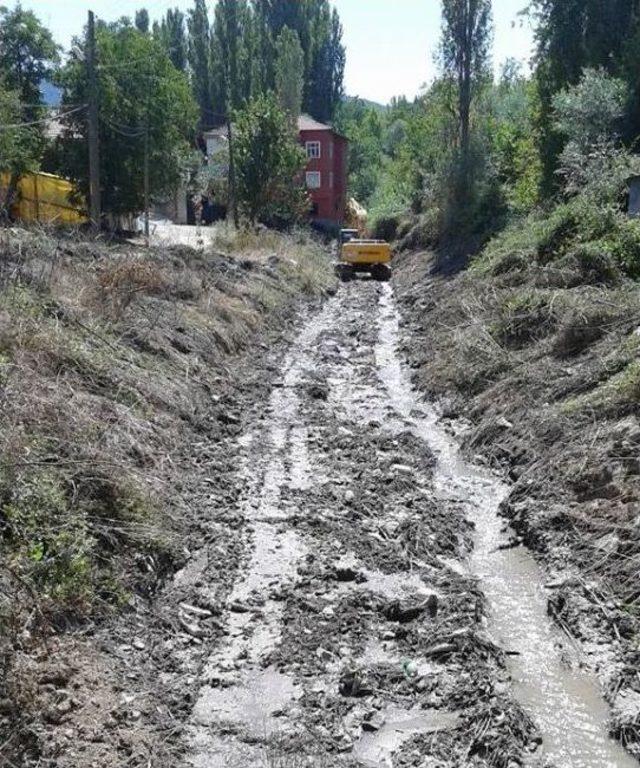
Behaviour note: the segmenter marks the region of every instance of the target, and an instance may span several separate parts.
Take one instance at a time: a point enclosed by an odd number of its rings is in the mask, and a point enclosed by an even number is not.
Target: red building
[[[307,155],[306,186],[312,201],[312,218],[318,224],[331,225],[340,224],[344,221],[346,206],[347,178],[347,163],[348,141],[331,127],[316,121],[308,115],[302,115],[299,119],[299,127],[300,141]]]

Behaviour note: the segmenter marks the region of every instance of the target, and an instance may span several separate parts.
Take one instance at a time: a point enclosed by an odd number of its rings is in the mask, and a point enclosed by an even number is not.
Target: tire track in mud
[[[555,634],[540,610],[541,596],[519,588],[518,599],[534,600],[534,610],[516,615],[525,632],[504,638],[509,622],[486,622],[487,607],[473,571],[487,584],[492,609],[503,617],[509,606],[505,579],[491,583],[492,567],[505,568],[508,579],[539,580],[540,574],[517,563],[523,552],[501,551],[494,563],[492,550],[503,542],[496,511],[506,489],[492,477],[461,462],[453,438],[439,425],[436,412],[416,398],[397,354],[398,318],[390,288],[360,280],[344,289],[303,330],[289,351],[263,420],[240,438],[242,497],[240,509],[247,526],[246,558],[223,615],[225,634],[209,660],[192,718],[191,766],[248,766],[479,766],[556,765],[560,768],[601,768],[636,764],[606,737],[606,711],[593,683],[568,671],[559,690],[542,675],[542,692],[532,701],[521,689],[535,689],[542,657],[555,659],[545,667],[555,685],[561,658]],[[562,718],[540,717],[545,695],[566,708]],[[522,657],[522,664],[508,663],[496,640]],[[541,621],[546,632],[529,637],[539,654],[527,653],[527,637]],[[547,755],[533,754],[541,734],[546,737]],[[474,535],[471,517],[477,528],[478,555],[471,555]],[[566,731],[578,727],[578,739]]]

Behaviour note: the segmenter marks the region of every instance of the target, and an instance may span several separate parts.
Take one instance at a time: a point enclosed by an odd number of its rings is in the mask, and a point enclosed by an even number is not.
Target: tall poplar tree
[[[302,105],[304,82],[304,54],[297,33],[285,26],[276,41],[276,60],[275,71],[276,90],[281,106],[289,118],[294,127],[302,110]]]
[[[186,71],[188,60],[188,45],[185,30],[185,15],[177,8],[174,9],[168,9],[166,15],[162,20],[160,25],[154,24],[154,33],[165,47],[172,62],[178,71]]]
[[[487,70],[489,62],[492,33],[491,10],[491,0],[443,0],[443,23],[441,48],[443,69],[455,82],[457,89],[459,140],[463,163],[468,159],[470,143],[470,123],[472,102],[478,86]]]
[[[194,7],[189,11],[187,24],[189,33],[188,48],[188,60],[190,69],[192,85],[195,97],[200,109],[200,119],[202,126],[211,125],[211,107],[210,54],[211,40],[210,27],[207,9],[206,0],[195,0]]]

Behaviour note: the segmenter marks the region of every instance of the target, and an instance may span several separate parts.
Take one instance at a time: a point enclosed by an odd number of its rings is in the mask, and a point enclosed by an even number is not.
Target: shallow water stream
[[[509,663],[516,698],[533,719],[543,738],[542,752],[550,764],[563,768],[637,768],[638,764],[608,733],[609,711],[596,680],[577,666],[579,650],[572,648],[573,664],[567,661],[566,639],[548,619],[543,573],[529,551],[524,548],[497,549],[509,540],[498,512],[500,504],[508,494],[508,487],[487,470],[480,469],[462,459],[457,443],[445,430],[435,409],[420,402],[413,391],[408,373],[398,357],[399,319],[390,287],[386,287],[380,299],[379,342],[376,351],[379,375],[399,416],[411,425],[414,432],[429,444],[438,459],[435,477],[436,489],[441,498],[467,502],[469,516],[476,525],[475,547],[469,565],[487,599],[490,608],[489,629],[498,645],[511,653]]]
[[[580,669],[580,654],[548,619],[543,573],[527,549],[499,549],[510,540],[497,510],[510,489],[487,470],[465,461],[435,408],[419,399],[399,354],[399,318],[391,287],[362,282],[349,286],[306,323],[280,363],[272,394],[260,415],[238,439],[239,515],[243,521],[245,551],[242,565],[222,615],[224,631],[210,651],[191,718],[191,765],[195,768],[336,768],[340,765],[391,768],[410,752],[420,767],[445,764],[415,749],[416,742],[457,740],[465,713],[454,696],[446,699],[442,689],[466,669],[459,658],[450,662],[420,657],[424,646],[414,641],[407,656],[406,631],[377,608],[402,599],[419,604],[433,596],[445,603],[474,588],[474,578],[487,599],[490,615],[488,629],[495,643],[511,654],[508,658],[514,696],[538,726],[544,745],[531,760],[559,768],[637,768],[637,764],[607,733],[609,712],[595,678]],[[435,528],[419,498],[433,504],[435,491],[438,511],[455,507],[457,523],[466,529],[465,513],[476,525],[475,548],[467,564],[456,560],[454,550],[440,550],[443,570],[455,572],[463,587],[448,587],[449,579],[431,583],[439,568],[388,557],[399,523],[408,523],[425,536],[452,535],[461,530],[446,513],[444,530]],[[377,673],[381,688],[361,697],[340,690],[346,672],[356,669]],[[369,506],[358,505],[367,487],[365,473],[378,474]],[[429,620],[412,624],[417,637],[429,637]],[[433,699],[419,693],[418,679],[433,693]],[[430,454],[438,459],[432,476]],[[279,744],[289,744],[281,760]],[[216,572],[203,577],[216,584]],[[407,674],[413,683],[400,684]],[[338,571],[352,576],[336,579]]]

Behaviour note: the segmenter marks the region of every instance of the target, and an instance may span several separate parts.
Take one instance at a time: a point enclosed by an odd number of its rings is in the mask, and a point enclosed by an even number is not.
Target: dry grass
[[[549,281],[549,269],[512,258],[506,241],[473,269],[450,280],[430,277],[424,254],[405,257],[396,273],[403,308],[421,342],[409,349],[421,387],[446,399],[448,413],[467,416],[473,425],[464,441],[471,455],[482,454],[513,482],[513,491],[503,509],[519,533],[560,571],[581,574],[586,598],[595,606],[589,619],[623,642],[622,651],[634,654],[640,616],[640,591],[637,578],[640,556],[637,515],[640,500],[640,294],[637,283],[619,276],[606,285],[601,268],[598,281],[590,274],[583,282],[574,267],[569,267],[562,280]],[[637,680],[630,668],[620,673],[617,686]],[[566,606],[583,593],[568,585]],[[561,619],[578,632],[576,614]]]
[[[229,254],[199,253],[183,248],[143,251],[127,244],[108,244],[36,231],[6,230],[0,232],[0,484],[1,569],[10,595],[18,583],[38,597],[43,618],[58,623],[117,607],[131,589],[149,591],[172,565],[180,533],[173,521],[182,517],[179,498],[172,498],[171,486],[193,430],[201,430],[221,371],[231,357],[246,348],[267,326],[280,321],[301,294],[318,296],[333,282],[327,256],[308,236],[291,237],[270,233],[229,235]],[[15,620],[13,604],[0,596],[0,610],[9,624]]]
[[[185,548],[198,546],[202,532],[199,517],[206,470],[193,448],[221,438],[222,397],[234,385],[229,371],[232,361],[268,332],[280,328],[303,296],[318,297],[334,283],[328,257],[310,237],[261,234],[260,238],[233,234],[227,253],[193,251],[184,247],[144,250],[126,243],[109,243],[37,230],[0,230],[0,703],[10,702],[16,719],[11,723],[0,708],[0,739],[4,760],[9,729],[19,734],[17,749],[29,751],[29,734],[21,726],[42,714],[30,693],[29,660],[47,647],[53,627],[60,639],[66,630],[108,618],[130,602],[133,593],[149,597],[183,560]]]

